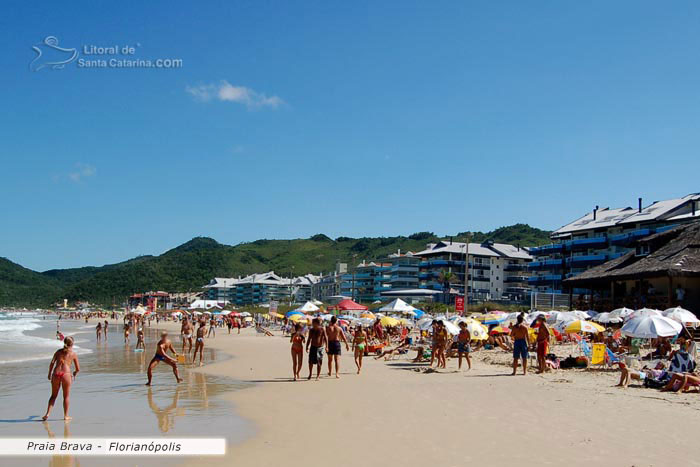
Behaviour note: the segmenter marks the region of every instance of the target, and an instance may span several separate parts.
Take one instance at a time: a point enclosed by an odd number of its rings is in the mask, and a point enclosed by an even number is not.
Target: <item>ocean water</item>
[[[128,345],[124,343],[121,322],[110,320],[108,339],[96,342],[95,329],[97,318],[90,321],[63,319],[57,324],[64,335],[74,337],[81,370],[72,386],[70,415],[75,419],[67,423],[63,421],[62,397],[60,393],[48,422],[41,422],[50,392],[48,367],[53,354],[63,343],[56,339],[57,318],[31,312],[0,312],[0,437],[97,437],[120,436],[149,437],[226,437],[229,443],[240,442],[251,434],[252,428],[247,421],[235,415],[234,406],[219,397],[223,393],[251,386],[229,378],[206,375],[199,372],[188,371],[190,364],[178,365],[184,382],[177,384],[169,366],[161,364],[156,367],[152,387],[146,387],[146,369],[154,353],[158,330],[145,327],[146,352],[134,352],[135,339]],[[0,458],[0,465],[120,465],[118,458],[55,456],[43,458]],[[227,357],[210,348],[205,348],[205,362],[212,362]],[[138,465],[159,465],[159,459],[133,458]],[[176,349],[180,349],[179,337],[172,340]]]

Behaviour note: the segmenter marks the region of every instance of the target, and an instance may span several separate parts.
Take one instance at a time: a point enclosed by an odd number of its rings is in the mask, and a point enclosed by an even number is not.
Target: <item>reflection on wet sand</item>
[[[178,409],[178,403],[180,391],[179,385],[174,392],[171,404],[164,408],[160,408],[155,402],[153,396],[153,391],[151,387],[148,387],[148,404],[153,413],[156,415],[157,422],[159,430],[163,433],[169,432],[174,425],[176,416],[181,416],[185,414],[184,408]]]
[[[51,467],[77,467],[81,465],[79,459],[72,455],[53,455],[49,461],[48,466]],[[51,429],[48,422],[43,421],[42,424],[48,435],[49,439],[55,439],[55,433]],[[65,422],[64,427],[63,438],[70,438],[70,432],[69,428],[70,422]]]

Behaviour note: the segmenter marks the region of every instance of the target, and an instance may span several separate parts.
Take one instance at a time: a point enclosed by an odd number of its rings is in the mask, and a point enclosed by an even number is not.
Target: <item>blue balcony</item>
[[[551,244],[538,247],[531,248],[530,253],[535,256],[541,255],[545,255],[553,253],[562,251],[563,246],[560,242],[559,244]]]
[[[566,263],[572,265],[584,265],[597,263],[598,264],[607,261],[607,254],[600,254],[598,255],[588,255],[574,256],[566,259]]]
[[[549,260],[534,261],[528,264],[528,270],[533,270],[542,268],[549,269],[556,269],[561,267],[563,263],[563,259],[547,259]]]
[[[528,279],[528,283],[531,285],[545,284],[553,282],[561,281],[561,275],[543,275],[541,276],[533,276]]]
[[[599,248],[607,246],[608,240],[606,236],[598,236],[600,237],[585,238],[567,241],[565,244],[567,247],[573,250],[577,250],[591,248]]]
[[[635,240],[639,239],[652,234],[654,231],[653,229],[645,228],[644,229],[640,229],[630,232],[617,235],[610,237],[611,244],[621,246],[627,245]]]
[[[528,264],[524,263],[520,264],[509,264],[504,266],[504,271],[526,271],[528,268]]]
[[[513,275],[515,276],[510,276],[504,277],[504,282],[506,283],[521,282],[527,282],[529,278],[529,276],[521,276]]]

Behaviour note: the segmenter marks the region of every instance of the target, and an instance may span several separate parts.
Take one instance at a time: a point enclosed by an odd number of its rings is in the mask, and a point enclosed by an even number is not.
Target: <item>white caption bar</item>
[[[209,455],[224,455],[226,451],[226,441],[222,438],[72,438],[68,439],[54,438],[0,438],[0,456],[36,456],[67,455],[130,456]]]

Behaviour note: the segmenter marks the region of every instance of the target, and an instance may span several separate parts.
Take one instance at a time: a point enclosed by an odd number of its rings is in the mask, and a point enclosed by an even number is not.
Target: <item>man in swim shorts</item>
[[[168,338],[168,332],[162,332],[161,337],[157,344],[156,352],[149,364],[147,372],[148,378],[147,386],[150,386],[152,381],[152,371],[154,367],[158,365],[159,362],[163,362],[171,366],[172,369],[178,383],[179,383],[183,380],[179,376],[177,365],[177,360],[169,356],[166,352],[170,351],[177,357],[177,353],[174,349],[171,342]]]
[[[515,375],[518,365],[518,359],[522,359],[523,369],[523,375],[527,375],[527,364],[529,340],[529,334],[528,329],[523,322],[524,319],[522,314],[518,316],[516,325],[512,327],[511,336],[514,342],[513,343],[513,370],[512,375]]]
[[[181,333],[182,332],[183,345],[182,350],[183,354],[185,353],[191,353],[193,345],[193,340],[192,336],[194,331],[192,323],[188,318],[183,321]],[[185,350],[187,346],[188,348],[187,352]]]
[[[196,339],[194,353],[192,359],[193,364],[196,359],[198,351],[199,353],[199,366],[202,366],[203,351],[204,345],[205,323],[200,321],[197,331],[196,335]]]
[[[327,352],[329,357],[328,362],[328,376],[331,376],[334,362],[335,364],[335,374],[336,378],[339,378],[339,358],[341,354],[341,339],[345,344],[346,350],[349,350],[349,346],[344,332],[341,327],[337,324],[337,317],[333,316],[330,321],[330,324],[326,327],[327,343]]]
[[[312,327],[309,332],[309,337],[306,344],[306,350],[309,355],[309,375],[307,379],[311,379],[313,367],[315,364],[317,367],[317,371],[316,380],[319,380],[321,368],[323,361],[323,353],[327,340],[326,330],[320,326],[320,322],[319,318],[314,318],[312,322]]]

